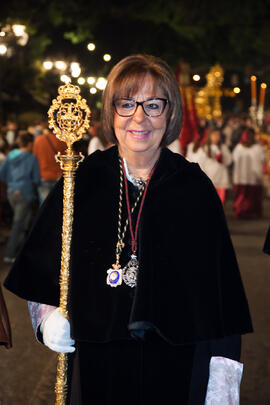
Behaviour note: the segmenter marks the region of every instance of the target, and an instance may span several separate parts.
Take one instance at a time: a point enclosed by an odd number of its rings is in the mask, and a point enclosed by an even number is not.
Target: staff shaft
[[[61,256],[60,287],[60,312],[68,319],[68,305],[69,285],[70,269],[69,271],[70,261],[70,253],[72,234],[72,230],[74,207],[74,199],[75,171],[78,165],[78,156],[71,156],[63,155],[58,158],[60,161],[63,168],[64,185],[63,186],[63,211],[62,234],[62,252]],[[68,355],[64,353],[58,353],[57,376],[55,387],[56,397],[56,405],[66,405],[67,387],[67,377]],[[68,159],[68,169],[64,169]]]

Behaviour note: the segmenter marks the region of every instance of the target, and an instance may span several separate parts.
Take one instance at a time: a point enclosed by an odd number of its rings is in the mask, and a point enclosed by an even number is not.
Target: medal
[[[114,267],[107,270],[107,280],[106,278],[107,285],[109,285],[112,287],[117,287],[117,286],[122,284],[123,275],[123,271],[120,267],[119,265],[115,264],[111,267]]]
[[[127,264],[123,270],[123,280],[128,286],[132,288],[136,286],[137,282],[137,276],[139,268],[139,263],[135,254],[132,254],[131,257],[130,261]]]

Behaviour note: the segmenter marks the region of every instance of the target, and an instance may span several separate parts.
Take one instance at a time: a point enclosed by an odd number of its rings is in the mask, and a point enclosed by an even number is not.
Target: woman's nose
[[[133,116],[133,120],[137,121],[135,122],[140,122],[144,120],[147,117],[145,113],[144,112],[142,105],[138,105],[137,109],[134,114]]]

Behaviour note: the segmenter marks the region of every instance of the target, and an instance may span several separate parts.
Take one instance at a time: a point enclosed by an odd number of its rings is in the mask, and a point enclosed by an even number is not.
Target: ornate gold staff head
[[[52,104],[48,112],[49,120],[49,126],[53,131],[58,139],[65,142],[67,145],[67,155],[73,155],[72,148],[73,143],[81,139],[86,129],[89,128],[90,123],[89,119],[91,114],[86,102],[87,101],[80,96],[80,88],[69,83],[59,87],[58,92],[59,94],[57,98],[52,101]]]

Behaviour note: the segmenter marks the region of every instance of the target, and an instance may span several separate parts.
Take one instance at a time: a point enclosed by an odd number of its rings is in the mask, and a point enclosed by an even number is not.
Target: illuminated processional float
[[[212,66],[206,77],[206,85],[196,92],[194,88],[190,83],[190,68],[188,64],[182,61],[180,61],[178,69],[176,73],[176,78],[179,84],[183,102],[183,112],[184,120],[180,138],[180,147],[183,154],[185,154],[188,143],[198,140],[200,136],[199,133],[199,124],[198,119],[202,118],[208,120],[210,120],[222,117],[222,112],[220,100],[223,93],[221,88],[224,78],[224,72],[222,67],[218,64]]]
[[[53,102],[48,112],[49,120],[49,126],[53,131],[58,139],[66,143],[67,147],[65,154],[57,154],[56,159],[59,163],[63,172],[63,208],[61,265],[59,282],[60,286],[60,301],[59,305],[61,313],[68,319],[68,305],[70,253],[72,235],[72,231],[74,204],[75,173],[80,163],[84,158],[82,154],[75,154],[72,148],[73,144],[82,138],[84,133],[90,124],[90,110],[87,105],[86,100],[81,97],[79,87],[69,83],[59,87],[58,91],[59,95]],[[57,374],[55,387],[56,397],[55,405],[65,405],[67,394],[67,377],[68,353],[58,353]]]
[[[206,76],[206,85],[200,89],[196,91],[190,83],[190,66],[186,63],[180,60],[176,74],[176,78],[179,84],[181,91],[183,103],[183,111],[184,121],[180,139],[181,151],[185,154],[186,148],[188,143],[192,142],[198,138],[198,132],[199,128],[198,119],[212,120],[222,117],[222,109],[220,100],[222,95],[235,96],[234,92],[227,89],[223,90],[222,86],[224,79],[224,70],[218,63],[211,67]],[[252,123],[255,129],[261,129],[264,121],[264,107],[266,91],[267,87],[266,83],[261,83],[260,88],[259,102],[257,104],[257,78],[253,75],[250,80],[251,84],[251,104],[249,112]],[[268,151],[270,147],[270,136],[262,133],[260,139],[264,145],[268,144]]]

